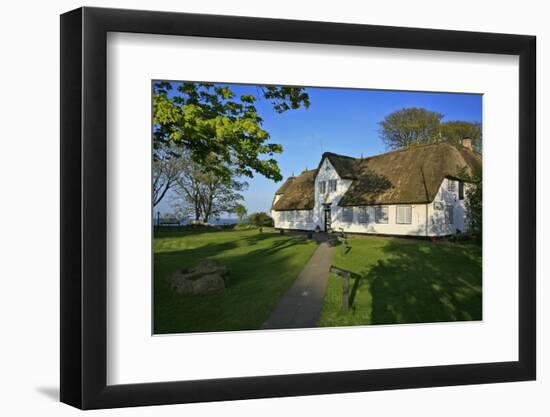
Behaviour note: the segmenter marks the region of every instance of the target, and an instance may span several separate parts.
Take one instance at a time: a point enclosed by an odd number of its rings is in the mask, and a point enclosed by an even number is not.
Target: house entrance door
[[[324,208],[324,230],[325,232],[329,232],[331,228],[331,206],[329,205],[325,205]]]

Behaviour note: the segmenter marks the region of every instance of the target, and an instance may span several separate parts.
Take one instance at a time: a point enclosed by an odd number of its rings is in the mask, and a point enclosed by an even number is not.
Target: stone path
[[[315,327],[318,322],[323,304],[334,247],[331,241],[323,241],[316,250],[294,283],[283,296],[269,317],[262,325],[262,329],[279,329]]]

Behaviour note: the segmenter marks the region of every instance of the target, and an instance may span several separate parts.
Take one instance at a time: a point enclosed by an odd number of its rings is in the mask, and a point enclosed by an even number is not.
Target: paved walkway
[[[283,296],[269,317],[262,325],[262,329],[273,329],[302,328],[315,327],[318,322],[323,304],[334,247],[331,241],[322,241],[294,283]]]

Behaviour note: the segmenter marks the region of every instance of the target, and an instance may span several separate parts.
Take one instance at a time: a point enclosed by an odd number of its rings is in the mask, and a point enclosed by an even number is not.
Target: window
[[[388,223],[388,215],[389,209],[388,211],[388,206],[377,206],[379,207],[375,207],[375,222],[378,223],[384,224]]]
[[[374,222],[375,216],[375,208],[373,207],[361,207],[359,208],[358,209],[358,222],[363,224],[372,223]]]
[[[361,223],[368,223],[368,218],[367,207],[360,207],[358,213],[358,222]]]
[[[313,222],[313,210],[310,210],[305,213],[307,213],[306,216],[306,222],[310,223]]]
[[[396,209],[396,223],[399,224],[411,224],[412,222],[412,206],[397,206]]]
[[[337,189],[337,180],[333,179],[335,180],[329,180],[329,192],[335,192]]]
[[[353,208],[349,207],[344,207],[342,213],[342,218],[343,222],[350,223],[354,222],[353,221]]]
[[[452,205],[448,205],[446,206],[445,215],[445,223],[448,224],[454,224],[454,208]]]
[[[286,212],[285,211],[281,211],[279,214],[279,219],[281,222],[285,222],[286,220],[286,214],[285,216]]]
[[[448,179],[447,180],[447,187],[448,191],[455,191],[455,185],[456,185],[454,180]]]
[[[459,200],[463,200],[464,198],[464,182],[460,181],[459,184]]]
[[[319,190],[320,194],[325,194],[326,192],[326,183],[325,181],[321,181],[319,184]]]

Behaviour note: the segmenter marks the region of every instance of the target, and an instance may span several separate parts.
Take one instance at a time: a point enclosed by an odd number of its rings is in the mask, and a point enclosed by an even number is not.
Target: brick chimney
[[[473,151],[473,148],[472,139],[468,137],[466,137],[462,139],[462,146],[468,149]]]

